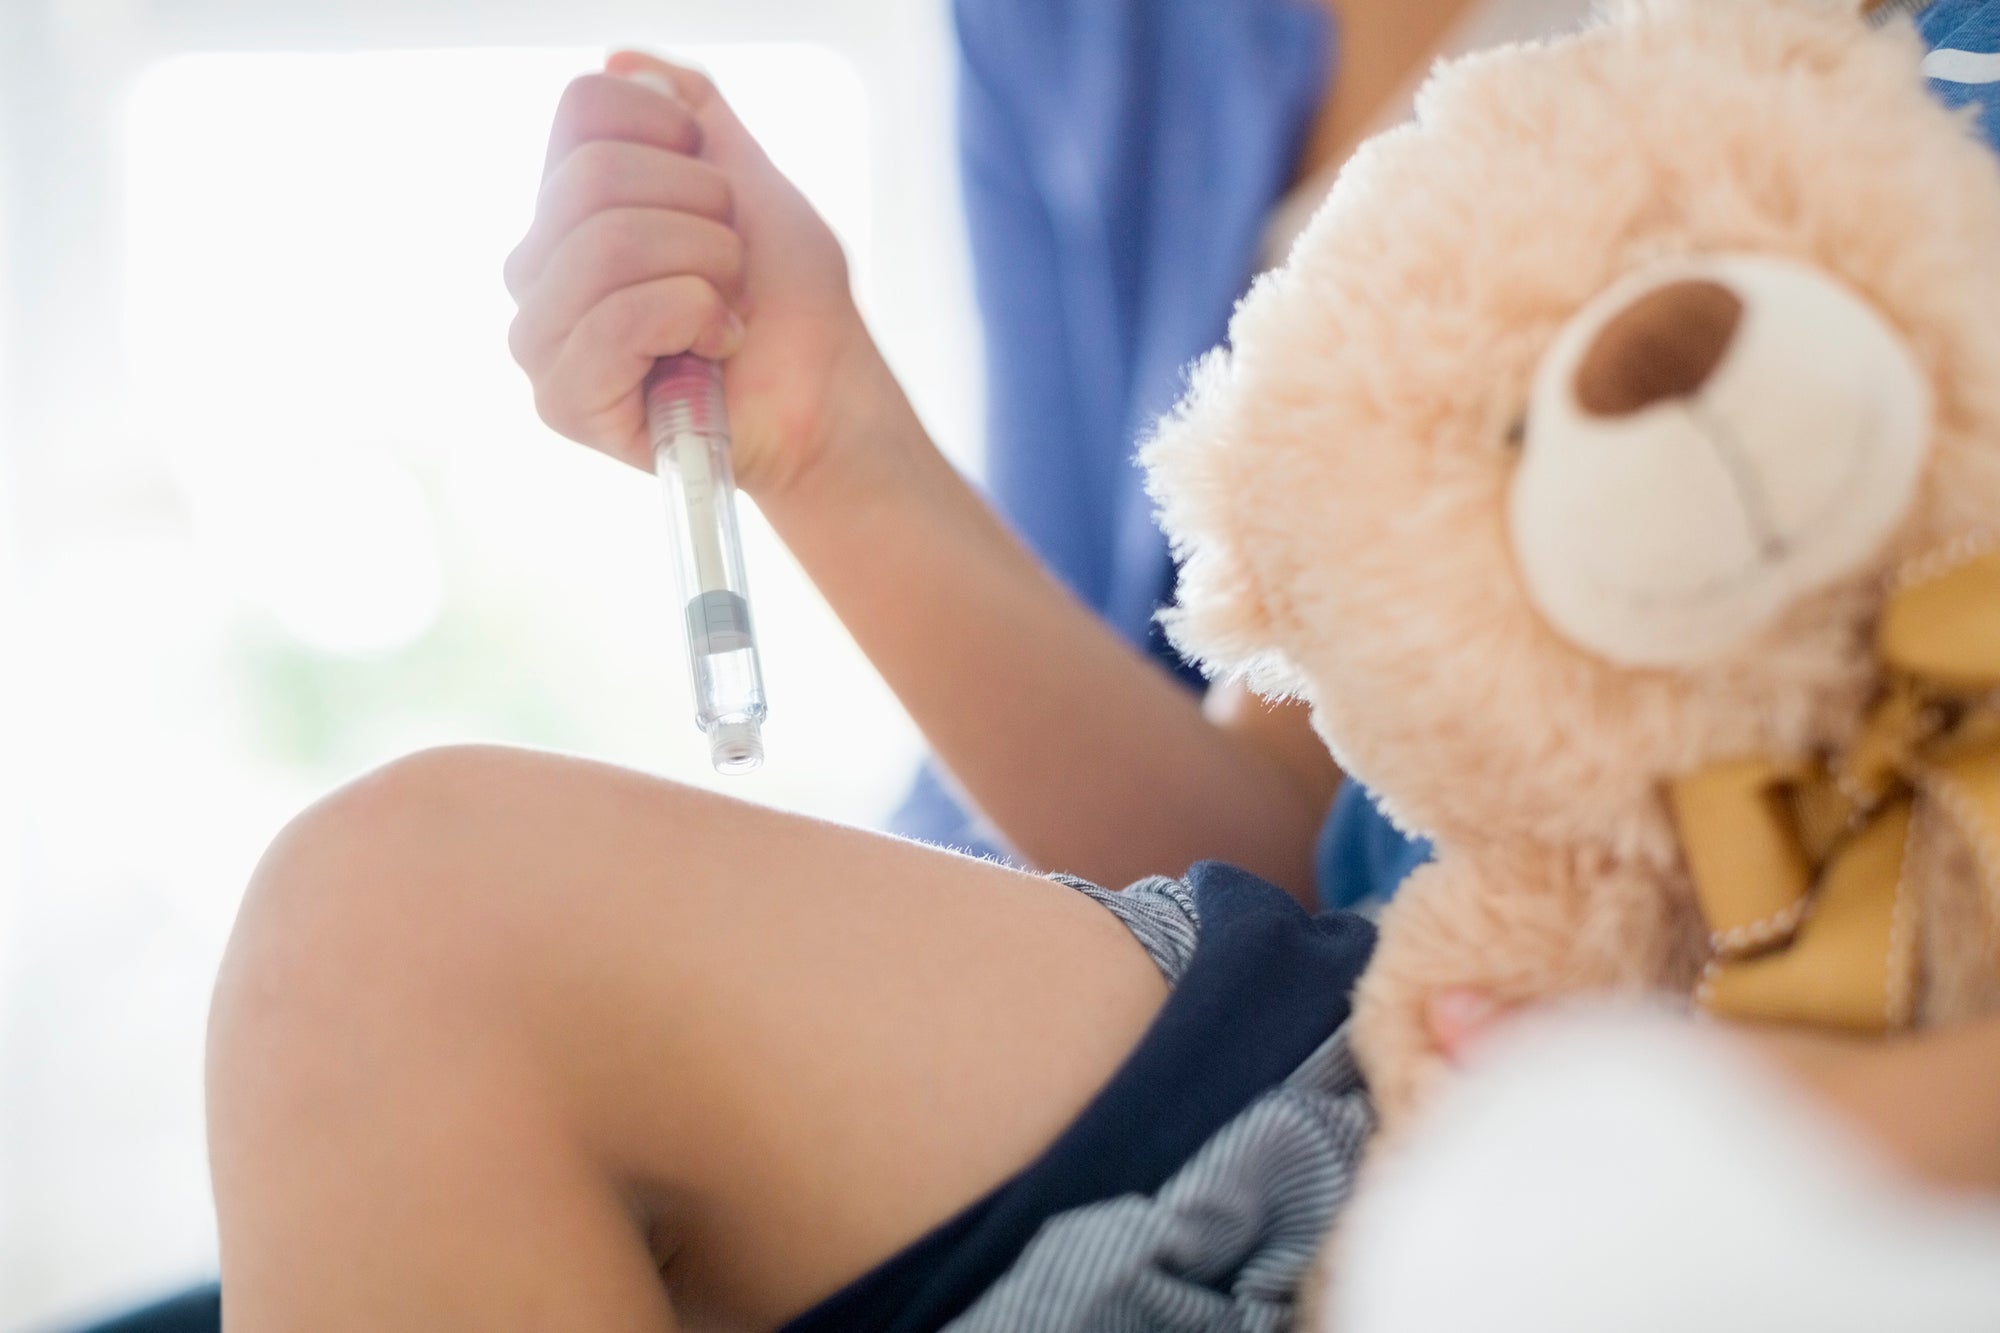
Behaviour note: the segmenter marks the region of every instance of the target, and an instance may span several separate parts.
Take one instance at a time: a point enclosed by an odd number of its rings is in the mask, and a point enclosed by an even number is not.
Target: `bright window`
[[[126,331],[144,441],[167,458],[201,561],[231,598],[232,658],[253,711],[247,738],[278,762],[330,776],[426,738],[485,734],[586,751],[708,782],[679,659],[659,496],[642,478],[556,439],[536,424],[524,380],[503,346],[510,307],[497,268],[529,217],[550,107],[563,82],[597,53],[541,50],[350,55],[206,56],[168,62],[145,80],[131,105]],[[728,787],[759,799],[859,820],[877,815],[905,774],[913,744],[859,659],[823,649],[831,630],[824,610],[761,524],[753,523],[751,556],[773,707],[769,771]],[[858,258],[869,254],[868,102],[853,69],[822,47],[771,46],[696,51],[779,162],[803,186]],[[836,785],[824,781],[834,756],[866,756]]]
[[[581,752],[835,819],[879,820],[907,778],[918,748],[913,730],[768,529],[750,515],[749,552],[771,708],[765,769],[750,778],[716,778],[693,724],[659,492],[647,479],[555,437],[536,422],[526,382],[507,356],[501,262],[528,222],[555,98],[598,49],[200,55],[157,64],[132,91],[123,135],[123,349],[103,366],[111,420],[84,429],[85,455],[41,469],[63,483],[20,500],[55,514],[21,569],[22,642],[41,646],[15,662],[26,732],[0,777],[19,785],[26,880],[11,923],[31,946],[3,965],[0,1079],[9,1136],[0,1155],[0,1326],[44,1317],[207,1268],[213,1246],[200,1117],[200,1047],[207,992],[239,892],[264,845],[284,820],[327,787],[410,748],[453,740],[497,740]],[[847,242],[864,302],[893,329],[933,317],[937,290],[900,291],[936,266],[873,260],[877,231],[907,239],[902,207],[881,216],[870,91],[847,60],[824,46],[765,44],[691,50]],[[965,398],[956,380],[931,396]]]

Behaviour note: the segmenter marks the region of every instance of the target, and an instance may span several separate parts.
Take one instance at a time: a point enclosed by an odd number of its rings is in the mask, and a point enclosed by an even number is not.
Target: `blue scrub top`
[[[1188,365],[1224,338],[1232,309],[1254,275],[1268,217],[1289,186],[1331,72],[1336,39],[1326,9],[1307,0],[954,0],[959,62],[958,137],[971,250],[987,357],[987,484],[996,507],[1049,566],[1112,627],[1194,688],[1201,679],[1163,640],[1154,613],[1171,598],[1175,572],[1135,460],[1136,444],[1184,392]],[[1321,894],[1328,906],[1382,894],[1424,855],[1387,825],[1357,789],[1338,802],[1320,841]],[[891,826],[913,836],[990,853],[996,840],[961,811],[933,772],[926,771]]]
[[[1918,19],[1919,31],[1932,52],[1925,65],[1934,92],[1950,107],[1978,107],[1979,126],[1988,141],[2000,148],[2000,0],[1936,0]]]

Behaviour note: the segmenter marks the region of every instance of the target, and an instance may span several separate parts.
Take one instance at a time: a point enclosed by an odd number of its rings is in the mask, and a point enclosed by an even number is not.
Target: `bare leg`
[[[424,1330],[770,1328],[874,1265],[1030,1160],[1103,1084],[1159,1007],[1165,987],[1146,955],[1114,919],[1076,894],[1030,875],[854,830],[798,819],[600,765],[535,753],[468,748],[414,755],[335,794],[293,823],[259,866],[219,980],[211,1034],[209,1114],[230,1326],[253,1333],[366,1328]]]

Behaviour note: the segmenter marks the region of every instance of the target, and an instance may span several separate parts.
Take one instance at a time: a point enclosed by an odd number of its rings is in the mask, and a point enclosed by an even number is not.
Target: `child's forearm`
[[[1958,1185],[2000,1192],[2000,1018],[1919,1034],[1901,1042],[1884,1066],[1866,1080],[1865,1109],[1897,1124],[1897,1133],[1913,1164],[1931,1178]]]
[[[1310,899],[1314,839],[1329,791],[1300,777],[1254,741],[1204,718],[1198,700],[1118,638],[1042,567],[933,447],[886,368],[848,429],[869,432],[868,447],[824,449],[817,475],[802,477],[759,503],[918,724],[942,761],[980,810],[1035,864],[1117,884],[1154,872],[1177,873],[1193,860],[1211,857],[1235,861]]]
[[[1884,1148],[1896,1160],[1933,1183],[2000,1192],[2000,1017],[1920,1032],[1884,1043],[1860,1042],[1772,1030],[1759,1035],[1787,1069],[1831,1103],[1841,1117]]]
[[[549,162],[532,227],[505,267],[519,309],[508,344],[534,384],[537,410],[560,433],[650,470],[642,387],[656,356],[688,350],[725,359],[736,476],[776,525],[975,802],[1033,861],[1113,882],[1208,856],[1230,858],[1308,895],[1312,842],[1334,780],[1294,717],[1289,735],[1273,733],[1263,712],[1210,724],[1192,699],[1114,637],[1043,572],[934,451],[860,322],[837,240],[697,72],[626,52],[568,89],[551,131]]]

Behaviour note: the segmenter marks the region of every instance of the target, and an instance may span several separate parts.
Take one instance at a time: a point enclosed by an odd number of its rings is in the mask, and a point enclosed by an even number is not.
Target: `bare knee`
[[[382,767],[333,792],[294,818],[276,838],[252,875],[220,970],[211,1006],[209,1052],[211,1121],[226,1134],[233,1113],[260,1103],[352,1094],[354,1070],[386,1068],[388,1048],[458,1015],[476,1014],[511,948],[504,913],[479,910],[476,867],[452,864],[492,816],[490,786],[521,762],[515,753],[489,747],[454,747],[417,753]]]
[[[549,931],[537,867],[510,874],[536,830],[507,831],[548,786],[562,786],[563,761],[524,752],[468,747],[421,752],[376,771],[320,800],[282,830],[252,876],[217,982],[210,1020],[208,1114],[223,1271],[236,1317],[256,1326],[293,1328],[442,1326],[499,1325],[485,1307],[579,1309],[592,1327],[663,1327],[664,1308],[633,1204],[582,1143],[569,1101],[528,1021],[540,954],[567,946]]]
[[[602,890],[631,879],[601,864],[639,823],[670,849],[698,846],[710,795],[587,761],[506,747],[455,746],[413,753],[340,788],[297,816],[277,837],[251,878],[217,983],[210,1022],[210,1102],[272,1095],[286,1077],[326,1077],[341,1051],[372,1066],[383,1046],[416,1042],[446,1028],[476,1031],[486,1040],[514,1036],[559,1049],[578,1014],[550,1009],[553,996],[587,993],[607,949],[628,936],[631,905]],[[675,900],[673,872],[665,869],[666,885],[648,884],[650,907]],[[651,935],[663,951],[671,948],[671,929]]]
[[[276,971],[303,984],[327,969],[346,971],[377,956],[370,947],[421,938],[443,923],[436,918],[451,911],[451,877],[440,873],[456,828],[469,821],[480,769],[495,762],[504,751],[457,747],[420,752],[394,761],[330,793],[295,817],[277,836],[255,869],[239,911],[222,978],[221,998],[230,999],[229,986],[244,969]]]

